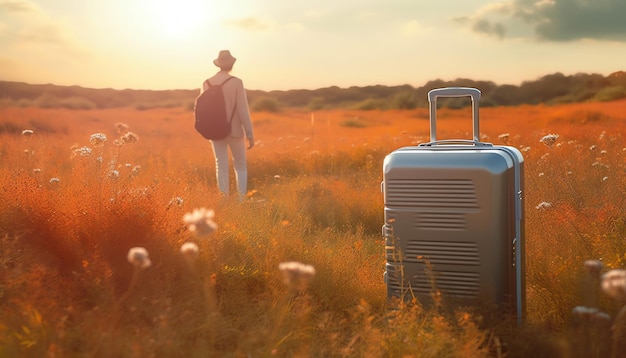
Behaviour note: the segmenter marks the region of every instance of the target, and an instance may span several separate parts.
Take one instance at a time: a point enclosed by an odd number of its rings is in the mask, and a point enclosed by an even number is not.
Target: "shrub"
[[[313,97],[309,102],[308,106],[310,110],[319,110],[323,108],[324,108],[325,102],[323,97],[319,96],[315,97]]]
[[[626,88],[623,86],[611,86],[601,90],[595,95],[594,99],[598,101],[603,101],[601,102],[617,100],[626,97]]]
[[[396,109],[415,109],[417,106],[416,92],[412,91],[404,91],[398,93],[393,97],[392,102],[392,107]]]
[[[87,99],[80,97],[71,97],[67,98],[59,100],[59,106],[65,108],[69,109],[86,110],[94,109],[97,107],[95,103]]]
[[[277,112],[279,108],[277,101],[271,98],[267,97],[263,98],[261,98],[255,101],[253,105],[252,104],[252,109],[255,111],[268,112]]]
[[[386,109],[387,106],[385,102],[386,101],[369,98],[365,100],[360,102],[355,105],[355,109],[360,110],[376,110],[380,109],[381,110]]]
[[[341,125],[346,127],[357,128],[362,128],[366,127],[365,123],[363,123],[358,117],[354,117],[356,118],[349,119],[342,122]]]
[[[150,102],[141,102],[134,104],[134,108],[138,110],[147,110],[161,108],[173,108],[182,106],[181,102],[177,100],[166,100],[168,101]]]
[[[47,93],[43,93],[43,94],[36,98],[35,100],[35,104],[37,107],[44,108],[57,108],[61,107],[59,98],[53,95]]]
[[[6,121],[1,123],[0,124],[0,134],[5,133],[10,134],[14,134],[19,133],[24,129],[10,121]]]

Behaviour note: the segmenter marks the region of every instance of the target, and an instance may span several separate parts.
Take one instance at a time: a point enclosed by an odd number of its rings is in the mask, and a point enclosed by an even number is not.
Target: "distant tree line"
[[[589,101],[609,101],[626,98],[626,72],[620,71],[605,77],[598,74],[587,74],[581,73],[567,76],[561,73],[550,74],[533,81],[527,81],[518,86],[512,85],[499,85],[490,81],[479,81],[461,78],[452,81],[436,80],[430,81],[418,88],[409,85],[393,86],[375,85],[371,86],[342,88],[335,86],[311,90],[300,89],[283,91],[270,91],[248,90],[248,97],[253,110],[274,112],[284,108],[297,108],[313,110],[342,108],[367,110],[380,109],[411,109],[427,106],[427,91],[436,88],[453,86],[474,87],[482,91],[481,106],[514,106],[524,104],[544,104],[548,105]],[[94,89],[77,86],[60,86],[49,84],[38,85],[16,82],[0,81],[0,105],[8,106],[32,106],[46,108],[64,108],[83,109],[133,107],[140,110],[153,108],[174,107],[182,107],[191,110],[199,90],[136,90]],[[457,108],[469,105],[469,98],[451,98],[441,102],[446,107]]]

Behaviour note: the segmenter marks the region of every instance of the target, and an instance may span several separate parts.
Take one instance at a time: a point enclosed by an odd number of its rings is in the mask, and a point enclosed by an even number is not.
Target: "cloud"
[[[270,29],[270,24],[266,21],[256,17],[244,17],[246,18],[230,19],[223,22],[228,26],[236,28],[243,30],[252,31],[262,31]]]
[[[490,35],[495,36],[499,38],[504,38],[506,33],[506,27],[502,23],[496,22],[492,22],[485,19],[478,19],[472,23],[471,27],[473,31]]]
[[[65,52],[72,55],[83,56],[85,51],[75,38],[71,28],[59,21],[53,18],[43,9],[31,1],[25,0],[0,0],[0,9],[4,10],[0,18],[4,23],[0,32],[0,40],[6,46],[10,46],[15,49],[23,49],[31,47],[50,46],[59,48]]]
[[[603,40],[619,40],[626,41],[626,2],[622,0],[595,0],[591,1],[569,0],[558,0],[547,6],[539,6],[538,10],[542,18],[535,28],[537,35],[542,39],[558,41],[566,41],[584,38]]]
[[[0,0],[0,9],[2,9],[9,13],[37,13],[41,11],[38,6],[33,3],[28,1],[20,0]]]
[[[626,41],[626,0],[510,0],[491,3],[477,10],[473,15],[454,19],[455,22],[468,27],[475,32],[499,38],[512,37],[523,37],[534,38],[539,40],[560,42],[584,39],[591,39],[603,41]]]

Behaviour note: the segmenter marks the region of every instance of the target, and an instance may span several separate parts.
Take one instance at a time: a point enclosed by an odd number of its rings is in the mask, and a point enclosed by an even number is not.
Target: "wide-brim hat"
[[[229,50],[223,50],[219,52],[218,58],[213,61],[214,64],[218,67],[227,67],[231,66],[235,63],[236,59],[236,58],[232,56]]]

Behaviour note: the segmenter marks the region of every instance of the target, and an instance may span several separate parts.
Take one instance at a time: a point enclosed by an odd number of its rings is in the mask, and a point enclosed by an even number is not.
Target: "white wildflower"
[[[22,136],[30,136],[34,134],[34,131],[29,129],[27,129],[22,131]]]
[[[118,133],[121,134],[127,131],[129,127],[128,126],[127,124],[120,122],[114,123]]]
[[[622,301],[626,300],[626,270],[622,269],[613,269],[602,275],[602,281],[601,286],[604,293],[617,300]]]
[[[548,202],[542,202],[536,206],[536,209],[541,210],[546,210],[552,208],[552,204]]]
[[[605,176],[605,177],[602,178],[602,181],[607,181],[609,178]]]
[[[279,180],[281,178],[280,175],[274,175],[274,179]]]
[[[596,145],[591,145],[589,149],[593,151],[596,150],[597,146],[596,148]]]
[[[49,183],[52,185],[58,185],[60,181],[60,179],[55,177],[54,177],[50,179]]]
[[[180,252],[185,255],[190,257],[194,257],[198,255],[199,250],[198,245],[192,242],[186,242],[182,244],[180,248]]]
[[[497,136],[499,137],[497,138],[505,144],[507,144],[508,143],[509,135],[510,137],[509,133],[504,133]]]
[[[194,209],[192,213],[186,213],[183,217],[183,222],[187,225],[189,230],[193,233],[199,238],[207,237],[217,229],[217,224],[213,221],[214,215],[214,211],[204,208]]]
[[[144,269],[151,266],[151,262],[148,256],[148,252],[145,248],[141,247],[133,247],[128,251],[128,255],[127,257],[128,261],[136,267],[142,269]]]
[[[118,179],[120,174],[119,171],[114,169],[114,170],[109,171],[108,175],[107,176],[111,179]]]
[[[81,148],[74,149],[73,153],[82,157],[87,157],[92,155],[92,150],[90,147],[82,146],[84,147],[79,147]]]
[[[37,174],[41,173],[41,169],[39,168],[35,168],[34,170],[33,168],[33,173]]]
[[[105,145],[104,144],[104,143],[107,139],[106,135],[103,133],[95,133],[90,136],[90,142],[93,146],[97,147]]]
[[[126,133],[120,137],[120,139],[122,142],[123,143],[134,143],[138,141],[139,139],[139,138],[135,133],[131,132],[128,132]]]
[[[550,148],[552,147],[559,137],[559,135],[557,134],[550,134],[546,135],[540,139],[540,142],[544,144]]]
[[[283,276],[284,281],[286,285],[292,288],[299,289],[305,289],[310,283],[313,279],[316,273],[314,266],[304,264],[299,262],[295,262],[286,262],[280,263],[278,267]]]
[[[132,172],[132,175],[138,175],[141,169],[141,166],[139,165],[135,165],[137,166],[134,166],[131,172]]]
[[[524,147],[520,150],[523,152],[529,152],[531,149],[531,147],[527,146],[525,147]]]
[[[180,197],[175,197],[171,199],[168,204],[168,207],[173,206],[182,207],[184,200]]]

